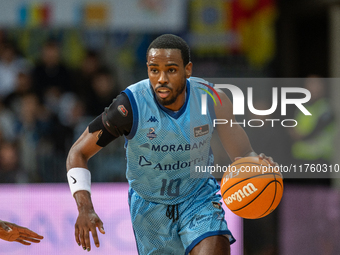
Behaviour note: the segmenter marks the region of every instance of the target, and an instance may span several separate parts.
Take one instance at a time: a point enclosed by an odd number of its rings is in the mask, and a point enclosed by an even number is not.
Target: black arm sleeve
[[[131,130],[133,122],[133,117],[132,108],[128,96],[124,93],[122,93],[114,99],[109,107],[105,108],[104,112],[92,121],[89,125],[89,132],[92,133],[96,131],[100,130],[98,137],[97,145],[104,147],[112,141],[120,136],[129,134]]]

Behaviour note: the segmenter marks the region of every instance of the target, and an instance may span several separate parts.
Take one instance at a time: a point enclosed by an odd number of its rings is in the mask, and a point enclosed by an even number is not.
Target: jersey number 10
[[[179,178],[175,179],[170,180],[169,184],[167,186],[167,179],[162,179],[162,186],[160,191],[160,195],[165,196],[163,195],[174,196],[179,196],[179,189],[181,181],[181,179]],[[175,187],[174,185],[175,183]],[[166,191],[166,195],[165,193]]]

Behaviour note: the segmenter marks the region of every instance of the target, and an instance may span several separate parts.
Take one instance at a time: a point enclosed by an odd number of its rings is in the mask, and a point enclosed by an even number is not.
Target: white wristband
[[[87,191],[91,194],[91,174],[89,170],[85,168],[77,167],[75,168],[71,168],[67,173],[67,177],[69,185],[72,195],[73,196],[75,192],[82,190],[86,190]]]

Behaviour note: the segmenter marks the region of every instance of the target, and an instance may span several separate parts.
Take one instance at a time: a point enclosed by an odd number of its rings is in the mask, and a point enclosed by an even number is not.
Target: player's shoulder
[[[191,77],[188,79],[190,83],[191,88],[192,87],[213,87],[213,84],[206,80],[198,77]]]

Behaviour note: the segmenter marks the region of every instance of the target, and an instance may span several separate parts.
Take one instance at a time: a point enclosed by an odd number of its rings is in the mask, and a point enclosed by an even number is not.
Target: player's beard
[[[156,98],[159,103],[164,106],[170,105],[174,103],[177,99],[179,95],[183,93],[183,92],[186,87],[186,78],[184,77],[182,84],[176,91],[174,91],[173,95],[168,98],[163,99],[163,98],[158,97],[156,93]],[[158,87],[156,88],[158,89],[163,87],[169,89],[172,93],[173,91],[173,89],[167,86],[167,84],[165,84]]]

